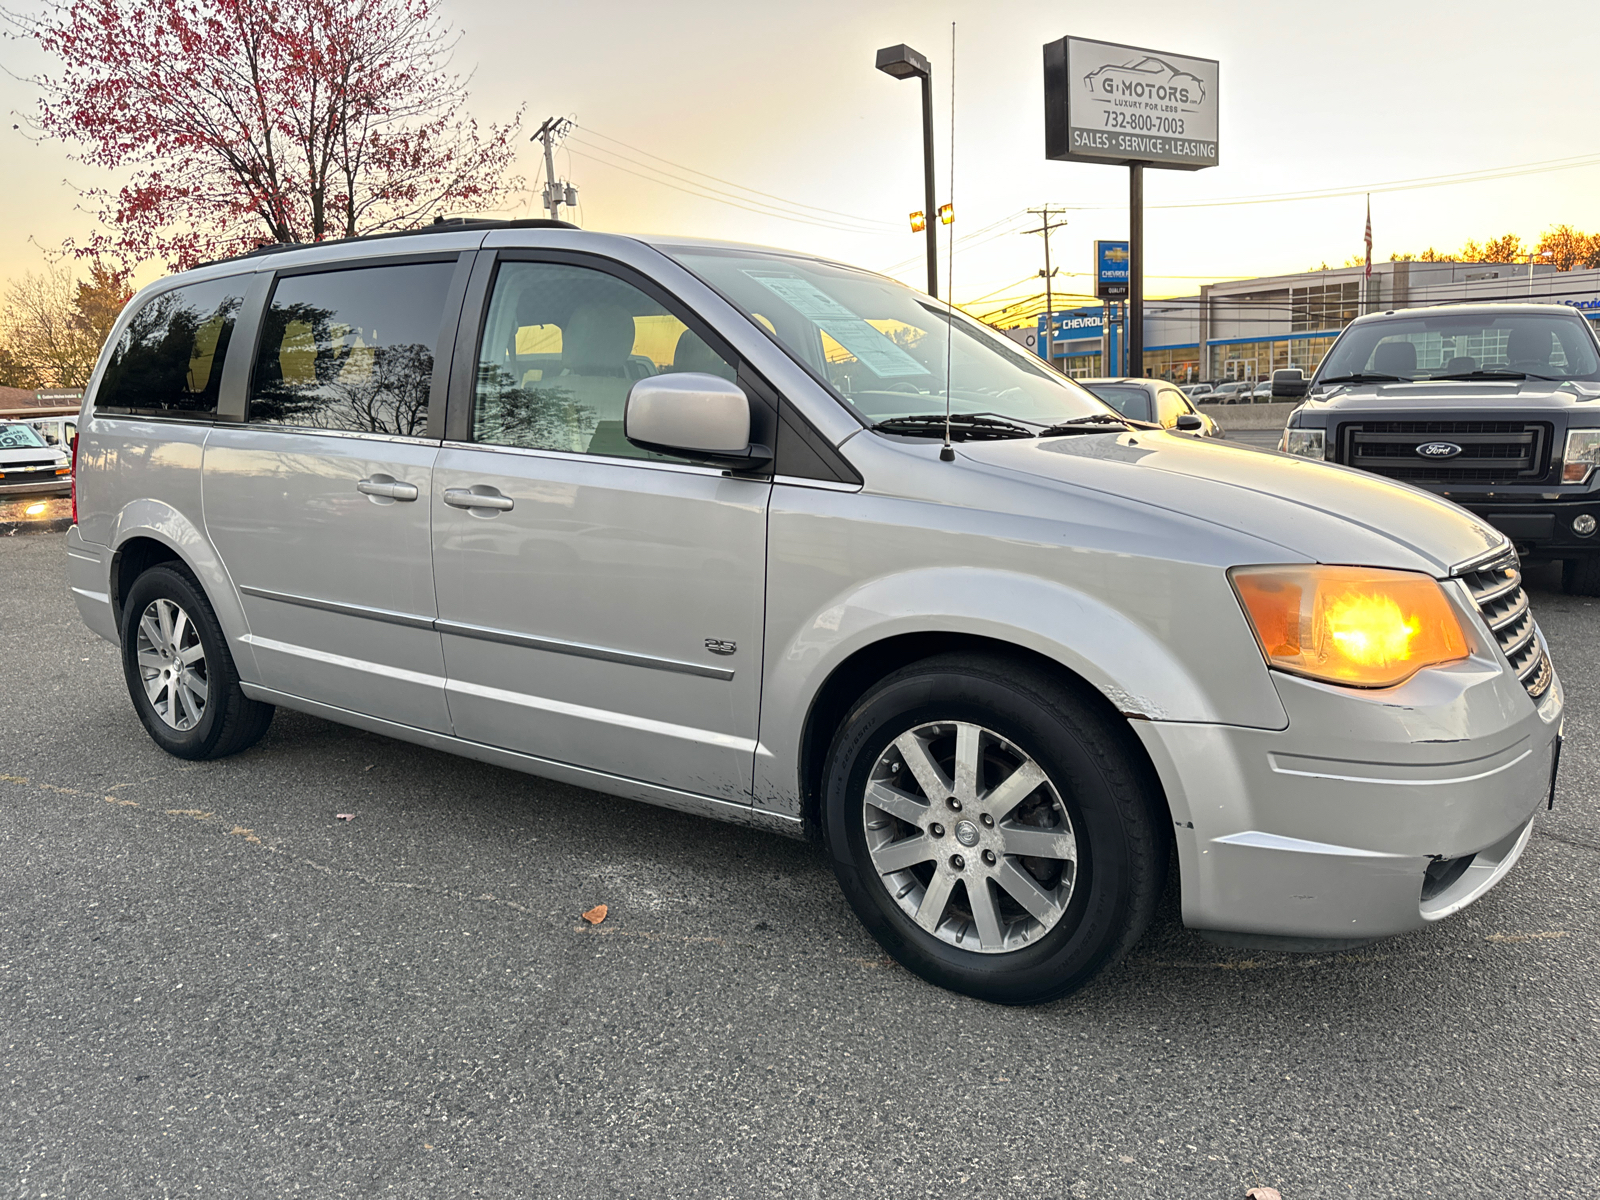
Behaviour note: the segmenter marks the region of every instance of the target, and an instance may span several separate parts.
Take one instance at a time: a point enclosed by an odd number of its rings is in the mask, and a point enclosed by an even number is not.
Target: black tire
[[[1562,589],[1569,594],[1585,596],[1600,596],[1600,556],[1589,556],[1582,558],[1564,560],[1562,566]]]
[[[968,654],[951,654],[923,660],[884,679],[857,702],[832,740],[823,785],[823,834],[835,874],[852,908],[887,953],[912,972],[937,985],[987,1001],[1011,1005],[1045,1003],[1082,987],[1136,944],[1152,918],[1164,886],[1168,845],[1158,784],[1122,721],[1031,664]],[[1035,760],[1063,806],[1078,844],[1075,881],[1058,923],[1019,948],[989,953],[957,946],[917,924],[874,867],[866,826],[865,789],[896,738],[904,732],[942,722],[977,724]]]
[[[122,611],[121,646],[125,678],[134,707],[152,740],[166,752],[180,758],[195,760],[222,758],[239,752],[258,742],[272,722],[274,706],[246,698],[240,687],[237,671],[213,609],[201,586],[184,566],[168,562],[153,567],[140,574],[131,587]],[[165,600],[183,611],[198,636],[206,695],[201,712],[190,728],[182,729],[164,719],[148,692],[138,659],[139,625],[149,606]],[[167,705],[175,703],[169,690]],[[188,716],[180,710],[180,721]]]

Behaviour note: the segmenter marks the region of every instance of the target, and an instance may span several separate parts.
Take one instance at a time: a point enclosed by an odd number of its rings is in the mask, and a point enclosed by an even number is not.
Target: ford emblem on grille
[[[1416,447],[1416,453],[1421,456],[1432,458],[1449,458],[1462,454],[1462,447],[1456,444],[1442,441],[1421,444]]]

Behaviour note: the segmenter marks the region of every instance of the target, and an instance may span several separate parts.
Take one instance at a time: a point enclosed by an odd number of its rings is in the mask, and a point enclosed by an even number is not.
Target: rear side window
[[[456,263],[448,262],[403,264],[290,276],[278,280],[265,316],[252,376],[249,421],[314,428],[425,437],[436,346],[440,336],[446,296]]]
[[[97,413],[210,416],[215,413],[224,360],[248,280],[236,277],[183,286],[151,297],[133,316],[113,350],[94,402]]]

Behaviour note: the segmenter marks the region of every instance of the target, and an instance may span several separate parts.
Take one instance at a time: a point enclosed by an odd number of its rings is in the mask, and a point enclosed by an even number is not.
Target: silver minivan
[[[1229,945],[1326,950],[1425,926],[1471,904],[1513,867],[1554,784],[1563,695],[1504,537],[1444,500],[1361,472],[1133,424],[988,328],[884,277],[804,255],[726,244],[602,235],[542,221],[444,223],[418,233],[263,251],[161,280],[130,302],[97,365],[79,421],[76,523],[67,536],[71,591],[88,626],[119,645],[133,707],[158,746],[192,760],[237,753],[261,739],[277,706],[633,799],[821,841],[852,907],[889,954],[929,981],[996,1002],[1037,1003],[1080,987],[1140,938],[1175,867],[1185,924]]]

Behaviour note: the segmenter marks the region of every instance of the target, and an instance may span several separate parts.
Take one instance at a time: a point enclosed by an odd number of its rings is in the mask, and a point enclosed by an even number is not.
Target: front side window
[[[1100,399],[1123,415],[1136,420],[1151,421],[1151,410],[1149,392],[1139,385],[1125,384],[1091,383],[1084,385]]]
[[[664,373],[701,372],[734,381],[736,364],[655,299],[617,276],[590,268],[557,263],[505,262],[498,269],[480,346],[472,424],[472,440],[490,444],[634,458],[662,458],[628,443],[623,433],[623,415],[629,391],[638,380]]]
[[[95,411],[181,415],[213,415],[216,410],[223,364],[247,281],[231,278],[184,286],[153,296],[134,314],[114,348],[95,399]]]
[[[952,413],[995,416],[1041,426],[1106,412],[1095,397],[1010,341],[957,311],[953,316],[929,297],[883,277],[821,260],[755,251],[694,247],[663,248],[774,336],[788,352],[822,378],[869,423],[896,417],[944,414],[947,388]]]
[[[1403,381],[1449,378],[1525,377],[1552,380],[1600,380],[1600,356],[1581,322],[1555,312],[1550,315],[1441,310],[1438,314],[1377,321],[1352,327],[1335,345],[1317,372],[1317,382],[1385,375]]]
[[[251,422],[417,437],[426,435],[436,344],[440,336],[447,290],[457,265],[451,261],[392,265],[288,276],[277,281],[266,313],[253,371],[249,416]]]

